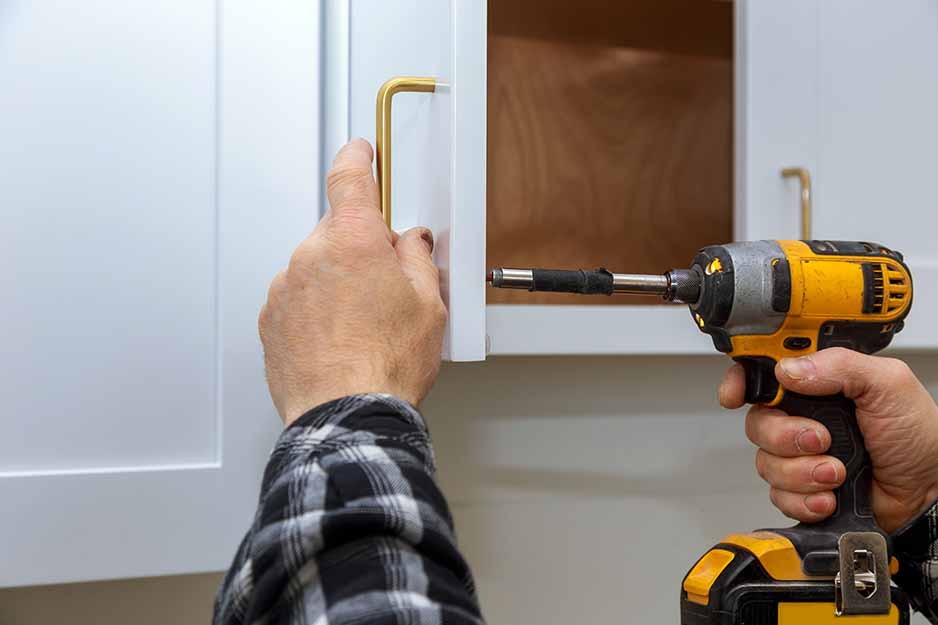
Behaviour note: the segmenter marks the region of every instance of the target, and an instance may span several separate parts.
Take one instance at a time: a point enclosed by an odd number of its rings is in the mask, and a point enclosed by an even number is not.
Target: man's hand
[[[906,364],[898,360],[864,355],[841,348],[831,348],[803,358],[782,360],[775,369],[776,377],[784,388],[806,395],[822,396],[842,393],[856,402],[858,422],[873,464],[873,510],[879,525],[888,533],[897,530],[938,497],[938,406]],[[824,454],[831,444],[830,433],[818,422],[763,406],[753,406],[746,417],[746,434],[759,448],[756,458],[757,471],[771,486],[770,499],[783,513],[796,520],[816,522],[830,515],[836,507],[832,490],[843,482],[846,470],[840,461]],[[734,365],[727,374],[719,390],[720,403],[727,408],[738,408],[744,404],[744,375],[740,365]]]
[[[338,154],[326,181],[330,210],[294,253],[286,270],[280,272],[273,280],[259,320],[269,387],[276,408],[287,425],[310,409],[327,401],[353,394],[375,392],[391,394],[417,405],[424,398],[438,374],[446,310],[440,296],[438,271],[431,258],[433,235],[425,228],[413,228],[398,237],[385,226],[379,208],[378,190],[372,174],[372,151],[368,142],[358,139],[345,146]]]

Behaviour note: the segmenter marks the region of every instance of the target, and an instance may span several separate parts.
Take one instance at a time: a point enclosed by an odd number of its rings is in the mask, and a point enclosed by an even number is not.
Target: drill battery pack
[[[803,574],[797,552],[785,538],[765,532],[758,532],[753,534],[731,535],[704,555],[685,577],[681,592],[681,625],[908,625],[910,621],[909,601],[901,589],[894,586],[880,590],[892,593],[889,614],[840,616],[836,614],[835,584],[833,579],[811,578]]]

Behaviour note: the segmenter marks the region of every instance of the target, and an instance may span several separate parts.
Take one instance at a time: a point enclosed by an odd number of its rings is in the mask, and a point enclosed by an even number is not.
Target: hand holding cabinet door
[[[329,400],[360,393],[389,393],[417,406],[429,390],[439,371],[443,333],[447,314],[440,295],[438,271],[432,260],[433,235],[425,228],[413,228],[399,236],[385,226],[379,206],[379,192],[372,174],[373,151],[367,142],[358,138],[341,149],[326,179],[330,208],[313,232],[294,251],[288,267],[274,278],[259,318],[259,331],[264,346],[268,385],[276,408],[287,425],[308,410]]]

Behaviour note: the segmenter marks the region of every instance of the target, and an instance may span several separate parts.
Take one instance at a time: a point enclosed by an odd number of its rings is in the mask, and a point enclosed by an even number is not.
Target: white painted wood
[[[817,164],[817,0],[788,0],[782,3],[759,0],[738,0],[735,4],[736,20],[735,119],[735,238],[739,240],[800,238],[800,189],[796,180],[782,179],[780,171],[785,166],[801,166],[815,172]]]
[[[392,227],[399,231],[419,225],[429,227],[435,234],[434,258],[440,268],[443,294],[450,311],[443,357],[452,360],[476,360],[484,358],[485,128],[485,62],[486,2],[482,0],[416,0],[382,3],[360,0],[333,1],[325,3],[327,81],[324,119],[331,142],[326,149],[331,153],[348,137],[375,138],[375,100],[378,89],[388,78],[404,75],[436,77],[440,84],[434,94],[398,94],[394,100],[392,127],[393,170]],[[323,160],[327,168],[332,155]],[[338,130],[347,124],[347,133]]]
[[[213,2],[203,1],[168,8],[133,2],[117,7],[101,1],[84,8],[60,2],[39,3],[15,2],[4,6],[0,50],[0,72],[4,85],[0,109],[0,206],[3,213],[0,247],[5,299],[0,326],[0,345],[16,358],[3,358],[2,391],[5,418],[0,419],[0,471],[11,473],[173,463],[205,463],[215,459],[215,101],[215,15]],[[175,32],[179,42],[167,55],[157,41],[163,32]],[[137,424],[125,428],[131,410]]]
[[[0,200],[0,269],[5,293],[0,340],[7,356],[0,379],[0,495],[5,513],[0,518],[0,587],[224,569],[251,518],[263,465],[280,426],[266,392],[255,319],[270,277],[286,263],[290,250],[315,223],[319,193],[319,7],[314,3],[193,0],[164,2],[90,0],[81,4],[65,1],[4,3],[0,57],[5,95],[0,100]]]
[[[452,207],[450,230],[447,240],[450,258],[447,278],[450,330],[447,337],[450,360],[480,360],[485,358],[486,344],[485,276],[486,272],[486,186],[487,164],[487,0],[452,0],[453,22],[453,86]]]
[[[714,354],[712,340],[698,330],[685,306],[541,306],[491,305],[486,307],[490,355],[572,355],[591,354],[612,355],[632,354]]]
[[[820,137],[815,192],[815,235],[821,238],[874,240],[904,252],[916,284],[915,302],[905,330],[897,336],[896,345],[903,348],[937,348],[938,340],[933,324],[938,315],[938,246],[934,243],[938,227],[938,197],[934,189],[935,152],[938,140],[938,4],[930,0],[904,0],[896,4],[873,0],[827,0],[818,3],[818,54]]]
[[[349,72],[351,51],[349,38],[350,34],[350,11],[349,0],[327,0],[323,3],[322,52],[322,147],[321,161],[323,165],[323,177],[331,165],[335,155],[350,138],[349,116],[350,78]],[[325,194],[324,184],[319,213],[324,213],[328,206],[328,199]]]

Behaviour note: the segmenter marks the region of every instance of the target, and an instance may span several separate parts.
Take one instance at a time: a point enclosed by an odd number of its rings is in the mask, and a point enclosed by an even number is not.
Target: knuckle
[[[842,347],[833,347],[821,351],[814,355],[815,362],[817,362],[818,355],[824,356],[829,359],[836,369],[849,368],[850,365],[859,354],[852,350]]]
[[[815,481],[812,473],[814,465],[811,463],[799,460],[792,460],[782,463],[781,473],[783,474],[786,484],[793,487],[797,485],[802,486],[813,484]]]
[[[367,215],[357,211],[347,211],[333,215],[327,237],[332,245],[334,250],[342,252],[344,257],[353,257],[372,255],[385,229],[383,222],[379,219],[369,219]]]
[[[909,383],[916,378],[912,370],[906,362],[895,358],[885,358],[883,365],[885,368],[885,372],[892,381],[897,384]]]
[[[328,172],[327,179],[327,186],[331,189],[347,185],[352,187],[371,178],[371,169],[355,165],[337,165]]]
[[[448,311],[441,299],[437,297],[433,306],[432,313],[435,320],[441,326],[446,324],[448,320]]]
[[[781,510],[783,510],[780,493],[774,486],[769,489],[769,499],[773,506]]]
[[[767,454],[761,449],[757,451],[755,458],[755,466],[757,474],[764,480],[768,482]]]
[[[370,200],[373,187],[372,171],[368,168],[354,166],[337,166],[328,172],[326,184],[329,192],[341,191],[341,198],[345,201],[352,202]]]
[[[428,273],[434,280],[438,281],[440,274],[438,266],[433,261],[430,256],[425,256],[424,261],[426,264],[426,269]]]
[[[268,305],[272,305],[278,302],[285,289],[286,285],[285,271],[281,271],[272,279],[268,288],[267,299]]]
[[[744,426],[746,435],[749,440],[758,446],[761,439],[762,419],[762,409],[758,406],[753,406],[747,413]]]
[[[798,431],[794,429],[785,427],[773,427],[771,433],[770,438],[772,447],[777,450],[781,450],[781,453],[788,455],[791,453],[798,453],[799,449],[797,441]]]
[[[290,258],[284,278],[297,276],[298,275],[303,275],[309,271],[317,263],[317,255],[315,250],[310,246],[306,244],[301,244],[293,253]]]

